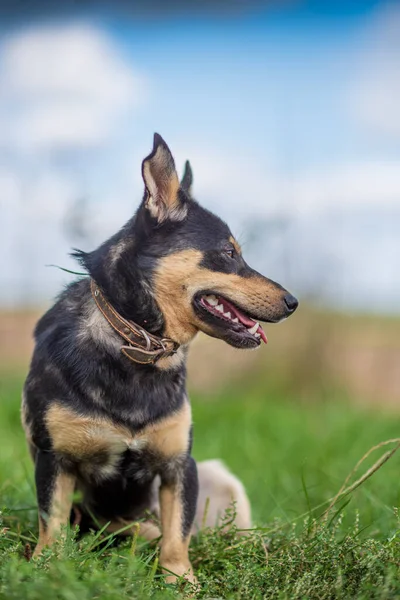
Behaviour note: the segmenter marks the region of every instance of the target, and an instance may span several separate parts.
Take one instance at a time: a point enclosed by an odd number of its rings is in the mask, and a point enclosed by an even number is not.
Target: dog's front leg
[[[172,470],[161,476],[160,501],[162,536],[160,563],[163,568],[179,576],[185,575],[186,579],[193,583],[197,582],[189,559],[188,552],[190,540],[190,534],[196,511],[198,492],[198,481],[196,464],[193,458],[187,455],[182,464]],[[166,578],[167,583],[172,583],[176,582],[176,576],[168,574]]]
[[[73,499],[73,495],[75,487],[75,477],[61,470],[55,456],[52,452],[46,452],[38,451],[36,455],[35,466],[35,474],[39,516],[39,539],[33,556],[38,556],[45,546],[51,545],[59,533],[62,525],[68,525]]]

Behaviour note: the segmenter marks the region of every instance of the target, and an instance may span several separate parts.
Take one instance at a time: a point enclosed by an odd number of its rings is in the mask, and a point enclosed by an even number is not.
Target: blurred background
[[[33,1],[0,3],[0,370],[3,404],[12,403],[7,430],[18,432],[18,397],[32,348],[31,333],[36,320],[73,276],[46,264],[78,269],[67,254],[73,246],[89,251],[117,230],[133,213],[142,197],[141,160],[151,151],[153,131],[159,132],[170,146],[180,172],[189,158],[194,172],[194,197],[228,221],[250,264],[289,289],[301,300],[298,312],[282,326],[266,326],[269,344],[256,353],[241,353],[200,335],[190,356],[190,384],[203,437],[197,451],[201,457],[218,452],[243,475],[255,499],[259,491],[255,466],[266,448],[280,427],[282,438],[303,440],[286,450],[301,463],[319,452],[321,442],[332,435],[332,455],[339,446],[347,457],[355,438],[362,438],[353,459],[386,429],[379,430],[380,414],[394,436],[398,428],[400,378],[400,3],[368,0],[164,2],[160,1],[57,2]],[[231,460],[229,435],[240,425],[246,450]],[[322,467],[334,490],[340,478],[327,463]],[[225,416],[237,414],[236,425],[225,425]],[[277,469],[275,485],[284,486]],[[350,418],[355,429],[346,430]]]

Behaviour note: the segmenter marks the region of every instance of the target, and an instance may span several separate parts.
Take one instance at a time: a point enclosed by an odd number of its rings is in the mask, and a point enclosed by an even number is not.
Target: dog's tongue
[[[257,323],[255,321],[243,313],[236,307],[224,298],[219,298],[219,300],[230,312],[236,316],[243,325],[247,328],[253,327]],[[261,339],[266,343],[268,341],[265,333],[260,324],[256,332],[260,334]]]

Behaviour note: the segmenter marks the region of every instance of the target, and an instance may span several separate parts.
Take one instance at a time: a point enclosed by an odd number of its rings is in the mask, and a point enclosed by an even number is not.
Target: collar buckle
[[[166,358],[176,353],[180,344],[169,338],[161,338],[150,333],[137,324],[122,317],[105,298],[93,278],[90,283],[92,295],[97,307],[114,330],[122,337],[125,342],[121,347],[121,352],[128,358],[136,363],[153,365],[162,358]]]

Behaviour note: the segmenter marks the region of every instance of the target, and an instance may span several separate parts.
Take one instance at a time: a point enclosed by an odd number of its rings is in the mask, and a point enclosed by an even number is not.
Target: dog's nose
[[[292,295],[288,293],[284,298],[284,301],[288,310],[290,314],[294,312],[298,306],[298,300]]]

